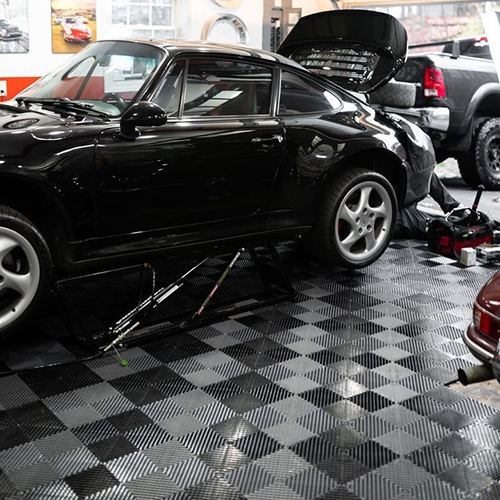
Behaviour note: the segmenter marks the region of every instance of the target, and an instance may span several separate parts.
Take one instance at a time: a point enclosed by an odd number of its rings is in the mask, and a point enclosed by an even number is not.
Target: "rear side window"
[[[272,80],[272,69],[245,63],[220,60],[199,60],[189,60],[186,92],[183,116],[192,117],[208,116],[212,117],[223,116],[237,116],[268,115],[270,111]]]
[[[341,108],[341,101],[335,95],[310,81],[304,79],[293,73],[283,71],[282,74],[280,99],[279,108],[279,115],[284,116],[305,113],[325,113]]]

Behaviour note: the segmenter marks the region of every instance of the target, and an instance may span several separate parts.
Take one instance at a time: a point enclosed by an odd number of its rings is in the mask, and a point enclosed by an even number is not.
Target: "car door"
[[[195,225],[201,225],[205,231],[215,224],[225,234],[244,231],[247,222],[259,219],[259,211],[267,199],[280,164],[284,143],[284,129],[281,121],[271,115],[273,99],[273,67],[249,61],[225,59],[205,56],[174,61],[162,82],[150,96],[150,100],[165,108],[169,117],[166,125],[153,128],[139,128],[140,135],[133,141],[124,140],[116,130],[109,130],[100,136],[96,150],[96,176],[97,188],[96,211],[99,237],[145,231],[174,232],[176,236],[189,233],[191,239]]]

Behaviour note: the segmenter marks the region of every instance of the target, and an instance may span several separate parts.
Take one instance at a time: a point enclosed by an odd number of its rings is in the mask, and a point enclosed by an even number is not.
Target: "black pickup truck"
[[[463,179],[471,188],[483,183],[488,189],[500,189],[500,85],[495,67],[491,57],[487,40],[484,36],[449,42],[440,42],[443,52],[411,54],[405,64],[395,77],[396,81],[372,95],[372,103],[378,104],[385,110],[399,114],[417,124],[431,136],[439,162],[451,156],[457,159]]]

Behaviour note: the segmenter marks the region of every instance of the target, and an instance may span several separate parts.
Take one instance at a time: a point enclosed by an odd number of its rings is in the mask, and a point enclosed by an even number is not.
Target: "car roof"
[[[151,45],[165,49],[169,52],[170,57],[180,54],[184,52],[206,54],[206,53],[239,57],[250,57],[283,64],[299,69],[303,71],[307,71],[297,63],[281,55],[263,50],[244,46],[238,46],[199,40],[171,39],[141,38],[123,38],[125,39],[107,40],[101,40],[101,42],[111,41],[140,43]]]

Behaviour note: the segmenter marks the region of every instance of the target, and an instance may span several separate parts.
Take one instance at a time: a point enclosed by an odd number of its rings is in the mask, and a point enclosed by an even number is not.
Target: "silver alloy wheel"
[[[355,262],[366,261],[373,257],[386,242],[389,235],[393,217],[393,208],[389,194],[384,186],[374,181],[365,181],[355,186],[345,195],[340,204],[335,220],[335,236],[337,245],[340,252],[347,260]]]
[[[16,320],[27,310],[35,295],[40,281],[40,264],[35,250],[29,241],[19,233],[6,227],[0,227],[0,330],[10,325]]]

